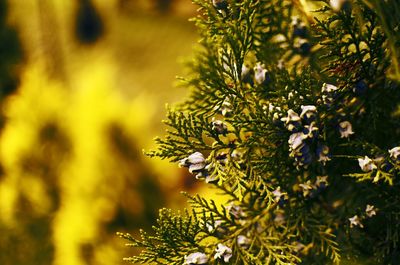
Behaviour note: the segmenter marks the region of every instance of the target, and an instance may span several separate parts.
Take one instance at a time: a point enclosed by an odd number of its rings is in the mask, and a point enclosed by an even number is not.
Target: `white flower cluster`
[[[364,158],[358,158],[358,161],[360,169],[364,172],[368,173],[378,169],[381,170],[389,172],[392,168],[393,170],[393,165],[400,164],[400,146],[398,146],[388,150],[389,158],[391,159],[385,159],[385,156],[381,155],[373,159],[367,156],[364,156]],[[374,177],[373,182],[378,182],[379,180],[379,174],[376,174],[375,179]]]
[[[317,108],[313,105],[302,105],[300,115],[292,109],[288,109],[286,117],[279,118],[288,131],[292,132],[288,140],[290,154],[288,155],[295,159],[295,165],[298,167],[302,166],[307,167],[316,157],[316,160],[324,165],[328,161],[330,160],[329,153],[329,147],[318,142],[319,130],[316,120],[317,118]],[[278,109],[270,104],[269,109],[270,112]],[[311,147],[315,142],[317,147],[313,152]]]
[[[232,249],[223,244],[219,243],[216,250],[216,254],[214,255],[214,259],[224,260],[223,261],[223,262],[228,263],[230,259],[232,256]]]
[[[232,257],[233,253],[231,248],[226,245],[219,243],[218,243],[217,247],[215,250],[214,259],[219,261],[223,263],[229,263],[229,262]],[[185,260],[184,265],[204,265],[208,264],[209,260],[209,258],[205,253],[199,252],[195,252],[185,256]],[[236,241],[237,245],[242,248],[245,249],[249,248],[251,244],[251,240],[247,237],[243,235],[239,235],[238,237],[237,235]]]
[[[179,166],[181,167],[185,167],[189,168],[189,172],[195,174],[197,179],[205,179],[206,183],[212,182],[216,180],[215,176],[209,173],[213,165],[209,163],[207,164],[206,160],[203,155],[203,154],[199,152],[195,152],[187,157],[181,160],[180,159]]]
[[[367,172],[374,171],[372,170],[377,169],[377,167],[375,163],[372,159],[367,156],[363,157],[365,158],[360,158],[358,159],[359,165],[362,171]]]
[[[250,84],[252,87],[255,84],[264,86],[268,85],[271,81],[271,79],[267,69],[266,69],[264,65],[259,62],[255,65],[254,69],[249,66],[245,64],[242,65],[241,74],[241,80],[245,83]]]
[[[184,265],[204,265],[208,264],[209,259],[207,255],[204,253],[200,252],[196,252],[184,257],[186,258],[185,259]],[[230,259],[232,256],[232,249],[223,244],[219,243],[216,248],[215,251],[214,259],[223,261],[224,263],[228,263]]]
[[[316,182],[312,183],[311,180],[308,180],[304,183],[299,184],[299,187],[301,188],[304,197],[308,197],[308,196],[312,198],[315,197],[321,192],[328,186],[328,179],[327,181],[328,176],[317,176]]]
[[[324,83],[322,86],[321,91],[321,95],[322,101],[326,106],[330,107],[336,98],[337,97],[339,88],[337,86],[330,84]],[[347,138],[354,134],[353,130],[352,125],[349,121],[341,121],[338,125],[339,132],[341,138]]]
[[[281,121],[284,122],[284,123],[286,127],[289,131],[293,131],[299,127],[301,126],[301,119],[299,115],[294,111],[291,109],[290,108],[287,112],[287,117],[285,117],[281,118]]]
[[[206,166],[206,162],[204,157],[202,153],[199,152],[195,152],[187,157],[181,160],[180,159],[179,166],[182,167],[188,167],[190,173],[198,173],[202,171]]]
[[[226,153],[222,152],[215,156],[215,161],[210,162],[206,160],[202,153],[196,152],[179,161],[179,166],[188,168],[190,173],[195,174],[196,179],[203,179],[206,183],[210,183],[218,181],[218,177],[215,173],[216,166],[220,170],[225,170],[225,167],[228,161],[228,156]],[[241,163],[243,158],[242,159],[243,154],[241,151],[235,150],[231,154],[232,160],[238,162],[236,163]]]
[[[375,206],[367,204],[365,211],[365,216],[363,213],[362,217],[357,216],[359,215],[354,215],[354,216],[348,219],[350,223],[350,228],[356,227],[357,226],[361,228],[365,227],[364,226],[361,221],[366,218],[370,218],[376,215],[378,210]]]

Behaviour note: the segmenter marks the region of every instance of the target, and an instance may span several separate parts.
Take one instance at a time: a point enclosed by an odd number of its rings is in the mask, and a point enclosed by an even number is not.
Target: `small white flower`
[[[302,132],[299,132],[291,134],[288,140],[290,150],[295,150],[299,148],[303,145],[303,140],[306,138]]]
[[[350,222],[350,227],[353,228],[354,226],[358,226],[362,228],[364,227],[362,223],[360,221],[359,217],[356,215],[348,219]]]
[[[294,130],[296,127],[294,124],[288,124],[287,127],[288,131],[290,131],[290,132]]]
[[[278,121],[280,118],[281,117],[279,113],[275,112],[273,115],[273,121]]]
[[[241,75],[242,79],[243,78],[250,73],[251,68],[248,67],[244,64],[242,64]]]
[[[229,262],[229,260],[232,256],[232,249],[220,243],[219,243],[217,248],[216,250],[216,254],[214,256],[215,259],[223,259],[224,262],[227,263]]]
[[[348,121],[344,121],[339,123],[339,131],[341,135],[341,138],[347,138],[351,135],[354,134],[351,123]]]
[[[369,203],[366,207],[366,214],[368,217],[372,217],[372,216],[376,215],[376,213],[377,209],[372,205],[369,205]]]
[[[278,202],[284,194],[284,193],[281,192],[281,188],[279,187],[272,192],[272,193],[274,196],[274,200]]]
[[[283,59],[279,59],[281,60],[278,60],[277,68],[281,70],[285,68],[285,61]]]
[[[216,220],[213,225],[209,223],[206,223],[205,225],[207,229],[207,231],[211,233],[221,226],[223,223],[223,221],[221,220]]]
[[[287,198],[287,194],[286,192],[282,192],[280,187],[279,187],[273,191],[272,190],[273,197],[274,195],[274,199],[276,202],[280,202],[282,200],[280,199],[285,199]]]
[[[215,229],[213,225],[209,223],[205,223],[205,227],[209,233],[212,233],[214,230]]]
[[[308,105],[304,106],[302,105],[301,107],[302,111],[300,115],[300,118],[303,118],[310,119],[316,116],[317,111],[316,107],[313,105]]]
[[[227,133],[227,126],[223,121],[219,120],[215,120],[213,119],[212,123],[211,121],[212,127],[212,129],[219,134],[221,134],[223,135]]]
[[[333,102],[336,89],[337,91],[338,89],[339,88],[331,84],[328,84],[324,83],[321,90],[322,94],[322,102],[328,106],[330,106]]]
[[[306,197],[310,194],[313,189],[313,185],[312,187],[311,182],[309,179],[306,183],[299,184],[300,188],[301,187],[303,192],[303,196]]]
[[[253,77],[254,73],[253,69],[249,68],[247,65],[243,64],[242,63],[241,75],[241,79],[243,82],[244,83],[251,84],[252,86],[253,82]]]
[[[326,162],[331,160],[329,156],[329,147],[325,145],[323,145],[319,147],[318,146],[317,151],[318,161],[322,163],[324,166],[326,163]]]
[[[396,147],[393,148],[388,151],[389,153],[391,158],[395,160],[398,160],[400,157],[400,146]]]
[[[339,89],[338,88],[338,87],[335,86],[331,84],[327,84],[325,82],[322,86],[321,92],[326,93],[331,93]]]
[[[291,21],[291,25],[294,27],[302,23],[303,23],[299,17],[298,16],[294,16],[290,19],[292,19]]]
[[[200,171],[196,176],[197,179],[204,179],[206,183],[210,183],[214,182],[218,180],[218,176],[215,174],[210,174],[210,172],[212,172],[214,168],[214,166],[213,164],[209,164],[204,168],[205,170]]]
[[[380,155],[376,157],[373,159],[374,164],[378,167],[380,167],[385,161],[385,157],[382,155]]]
[[[205,180],[206,183],[211,183],[216,181],[217,180],[218,180],[217,176],[213,175],[210,175],[206,177]]]
[[[264,112],[270,114],[268,115],[273,115],[273,120],[275,121],[279,119],[280,119],[280,117],[281,107],[277,107],[275,106],[271,103],[269,103],[268,106],[264,106],[263,109],[267,112]],[[268,112],[266,111],[267,109],[268,111]]]
[[[251,240],[245,236],[243,235],[239,235],[237,238],[237,243],[239,246],[240,247],[245,248],[245,249],[249,247],[251,243]]]
[[[289,124],[291,122],[297,122],[301,120],[299,115],[291,109],[289,109],[287,113],[287,117],[281,118],[281,121],[285,122],[285,124]]]
[[[365,158],[359,158],[358,160],[360,168],[365,172],[369,172],[375,169],[377,169],[377,167],[374,163],[372,159],[371,159],[367,156],[363,157]]]
[[[204,169],[205,170],[194,171],[195,174],[196,172],[195,178],[201,180],[205,179],[208,184],[207,179],[214,177],[210,175],[207,169],[207,165]]]
[[[269,103],[268,108],[269,113],[272,113],[274,111],[275,107],[272,103]]]
[[[304,128],[305,129],[304,132],[304,137],[307,138],[314,138],[319,130],[319,128],[317,127],[315,122],[311,122],[309,125],[305,125]]]
[[[240,219],[241,218],[246,217],[246,215],[245,213],[240,206],[236,205],[232,202],[227,206],[225,208],[229,213],[232,216],[236,219]]]
[[[333,10],[337,12],[341,10],[343,6],[347,1],[348,0],[330,0],[330,5]]]
[[[273,37],[273,42],[276,43],[282,43],[286,41],[287,39],[284,34],[278,34]]]
[[[327,181],[328,176],[317,176],[317,181],[316,179],[315,185],[318,187],[324,187],[328,186],[328,179]]]
[[[184,265],[203,265],[207,264],[208,260],[208,258],[206,254],[200,252],[196,252],[186,256],[185,257],[185,261]]]
[[[268,71],[259,63],[257,63],[257,64],[254,68],[255,73],[254,77],[257,84],[260,85],[264,83],[266,79],[266,76]]]
[[[203,155],[199,152],[195,152],[186,158],[181,160],[180,159],[179,166],[182,167],[188,167],[190,173],[197,172],[198,172],[204,169],[206,165],[205,159]]]
[[[300,116],[295,112],[291,109],[290,108],[287,112],[287,117],[285,117],[281,118],[281,121],[285,123],[286,127],[289,131],[293,131],[293,130],[296,126],[297,123],[298,125],[301,120]]]

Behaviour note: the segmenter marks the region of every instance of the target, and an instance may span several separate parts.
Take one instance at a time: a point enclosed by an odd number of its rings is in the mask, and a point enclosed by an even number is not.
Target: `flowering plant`
[[[355,1],[308,1],[306,6],[300,1],[276,0],[194,0],[200,7],[200,15],[194,20],[201,33],[201,47],[191,66],[192,75],[184,80],[192,92],[185,102],[169,110],[166,125],[170,127],[165,138],[156,139],[160,148],[147,154],[171,160],[187,168],[196,177],[231,198],[224,206],[206,198],[186,194],[193,208],[181,214],[163,208],[153,235],[142,232],[142,240],[121,233],[134,246],[143,248],[142,254],[127,259],[133,262],[161,264],[317,264],[338,263],[347,257],[359,263],[365,259],[377,261],[381,264],[397,264],[399,259],[400,213],[400,119],[399,115],[400,89],[392,70],[396,55],[391,49],[400,43],[391,41],[398,33],[400,21],[389,21],[397,26],[389,29],[382,11],[400,10],[400,5],[395,2]]]

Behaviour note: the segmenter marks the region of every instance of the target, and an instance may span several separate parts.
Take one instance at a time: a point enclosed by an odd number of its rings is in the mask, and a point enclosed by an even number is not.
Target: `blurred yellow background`
[[[124,264],[121,258],[132,255],[133,250],[125,247],[124,241],[115,236],[115,232],[137,231],[139,227],[147,228],[155,222],[159,208],[165,206],[175,208],[186,200],[179,195],[179,190],[190,190],[192,183],[188,180],[186,171],[159,159],[147,159],[141,150],[154,148],[153,137],[164,134],[161,121],[165,113],[165,102],[173,103],[183,98],[187,91],[173,85],[176,75],[185,72],[179,58],[189,58],[197,38],[194,26],[187,19],[194,14],[195,7],[187,0],[7,0],[0,0],[2,14],[7,17],[5,26],[12,27],[18,34],[21,54],[19,62],[12,65],[12,74],[17,77],[16,91],[1,101],[3,120],[0,141],[0,265],[42,265]]]

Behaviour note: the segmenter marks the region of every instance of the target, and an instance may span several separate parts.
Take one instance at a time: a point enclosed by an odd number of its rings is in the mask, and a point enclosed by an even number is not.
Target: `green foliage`
[[[382,9],[374,9],[373,1],[337,1],[311,1],[316,12],[307,13],[299,1],[271,0],[195,1],[199,6],[199,16],[193,20],[200,30],[201,38],[199,51],[190,65],[192,74],[182,82],[191,89],[191,94],[185,102],[171,109],[165,122],[169,128],[165,137],[157,139],[159,149],[148,154],[170,160],[188,168],[195,176],[229,197],[226,204],[220,205],[199,196],[188,196],[193,211],[177,216],[163,209],[153,237],[143,233],[141,241],[124,235],[136,247],[144,247],[143,253],[128,260],[135,262],[162,264],[336,264],[348,259],[358,261],[369,260],[378,264],[397,264],[399,257],[399,226],[400,118],[395,113],[400,101],[399,84],[395,81],[397,40],[398,19],[389,20],[382,15],[390,9],[390,4],[377,4]]]
[[[160,217],[158,220],[158,226],[154,228],[155,232],[155,236],[151,236],[141,230],[141,241],[132,238],[129,234],[121,235],[125,238],[132,241],[132,246],[146,248],[146,250],[142,252],[142,255],[127,259],[128,260],[134,262],[140,262],[144,263],[149,262],[156,262],[160,264],[182,264],[184,254],[200,247],[201,246],[197,243],[198,237],[201,231],[198,218],[194,215],[190,215],[187,211],[182,215],[178,214],[178,215],[172,213],[171,210],[163,209],[160,212]]]
[[[389,69],[389,76],[394,79],[400,80],[400,55],[398,51],[398,46],[400,43],[400,36],[399,32],[400,16],[398,15],[400,12],[400,3],[397,1],[389,1],[367,0],[362,1],[371,9],[375,11],[379,19],[386,36],[389,40],[387,47],[388,46],[390,50],[391,58],[391,69]]]

